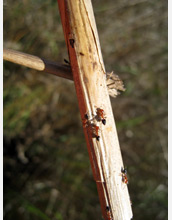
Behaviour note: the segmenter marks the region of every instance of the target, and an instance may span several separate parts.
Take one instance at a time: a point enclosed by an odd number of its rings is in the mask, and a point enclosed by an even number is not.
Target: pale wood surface
[[[66,42],[69,53],[70,61],[77,94],[80,111],[85,135],[91,164],[95,181],[96,181],[101,205],[103,217],[106,219],[123,220],[128,220],[132,218],[132,213],[130,200],[127,185],[122,182],[121,171],[121,167],[124,167],[123,163],[113,114],[106,84],[106,73],[101,53],[100,45],[91,2],[90,0],[58,0],[59,8]],[[98,121],[96,117],[97,108],[100,108],[104,110],[106,117],[106,125],[103,125],[101,121]],[[98,126],[100,139],[99,141],[95,138],[93,126]],[[106,208],[107,206],[110,208],[111,218],[108,215]],[[85,125],[85,114],[88,114],[89,119]]]

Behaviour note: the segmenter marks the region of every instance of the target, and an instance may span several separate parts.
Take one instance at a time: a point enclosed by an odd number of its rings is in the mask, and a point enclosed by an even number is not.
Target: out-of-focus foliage
[[[81,123],[74,86],[72,82],[22,67],[8,62],[4,62],[4,194],[4,220],[14,219],[29,220],[63,220],[68,219],[72,220],[101,219],[101,214],[96,185],[93,179]],[[118,132],[124,163],[128,169],[129,183],[129,190],[133,206],[134,219],[161,220],[167,219],[167,1],[159,0],[115,0],[92,0],[105,64],[107,71],[115,71],[124,81],[126,92],[115,99],[111,99]],[[6,0],[4,4],[4,47],[14,49],[60,62],[68,58],[56,0],[49,1],[29,0],[18,1]]]

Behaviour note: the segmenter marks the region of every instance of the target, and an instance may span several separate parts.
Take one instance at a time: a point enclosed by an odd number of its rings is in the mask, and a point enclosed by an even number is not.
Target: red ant
[[[100,139],[99,132],[99,126],[97,126],[93,124],[93,131],[97,141],[101,140]]]
[[[113,220],[110,210],[110,207],[108,206],[106,206],[106,211],[108,220]]]
[[[103,124],[106,125],[105,113],[103,109],[97,108],[97,112],[96,110],[98,120],[101,121],[102,121]]]
[[[85,114],[84,117],[85,118],[81,121],[83,121],[83,125],[84,127],[88,126],[88,118],[89,120],[88,114]]]
[[[128,184],[127,171],[127,169],[125,168],[121,168],[122,177],[122,181],[123,183]]]
[[[98,141],[100,140],[99,131],[99,127],[94,124],[92,124],[89,120],[88,114],[85,114],[84,117],[83,121],[82,119],[83,125],[84,127],[91,126],[93,130],[93,133],[96,138],[97,142]]]

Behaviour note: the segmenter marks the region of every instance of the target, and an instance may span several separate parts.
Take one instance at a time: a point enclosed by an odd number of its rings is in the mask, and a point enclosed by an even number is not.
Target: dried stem
[[[132,213],[130,200],[126,183],[125,172],[120,168],[124,167],[118,140],[115,123],[106,83],[106,73],[102,57],[98,35],[94,16],[91,1],[89,0],[58,0],[59,7],[66,43],[68,49],[70,60],[79,106],[81,116],[91,164],[94,178],[96,182],[101,205],[103,217],[107,220],[111,219],[116,220],[128,220],[132,218]]]

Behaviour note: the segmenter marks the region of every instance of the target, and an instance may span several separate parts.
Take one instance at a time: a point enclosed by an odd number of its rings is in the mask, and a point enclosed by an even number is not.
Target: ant
[[[99,132],[99,126],[97,126],[93,124],[93,131],[97,141],[101,140],[100,139]]]
[[[85,114],[84,117],[83,121],[82,119],[83,125],[84,127],[91,126],[93,131],[93,135],[95,136],[97,141],[101,140],[100,139],[99,132],[99,127],[94,124],[93,124],[89,121],[89,117],[88,114]]]
[[[85,118],[81,121],[83,121],[83,125],[84,127],[88,126],[88,118],[89,120],[88,114],[85,114],[84,117]]]
[[[106,125],[105,113],[103,109],[99,108],[97,108],[96,114],[97,112],[97,117],[98,121],[102,121],[103,124]]]
[[[109,206],[106,206],[106,211],[108,220],[113,220],[111,213],[110,208]]]
[[[122,181],[123,183],[128,184],[127,171],[127,169],[125,168],[121,168],[122,177]]]
[[[64,62],[69,65],[70,65],[70,62],[66,59],[64,57]]]
[[[88,114],[85,114],[84,117],[84,119],[82,119],[83,125],[83,127],[85,127],[89,126],[89,128],[92,128],[92,132],[94,137],[96,137],[96,140],[99,141],[100,140],[99,131],[99,126],[96,125],[90,122],[93,120],[91,118],[90,120]]]
[[[69,39],[69,42],[72,48],[74,48],[74,46],[75,40],[73,39]]]

